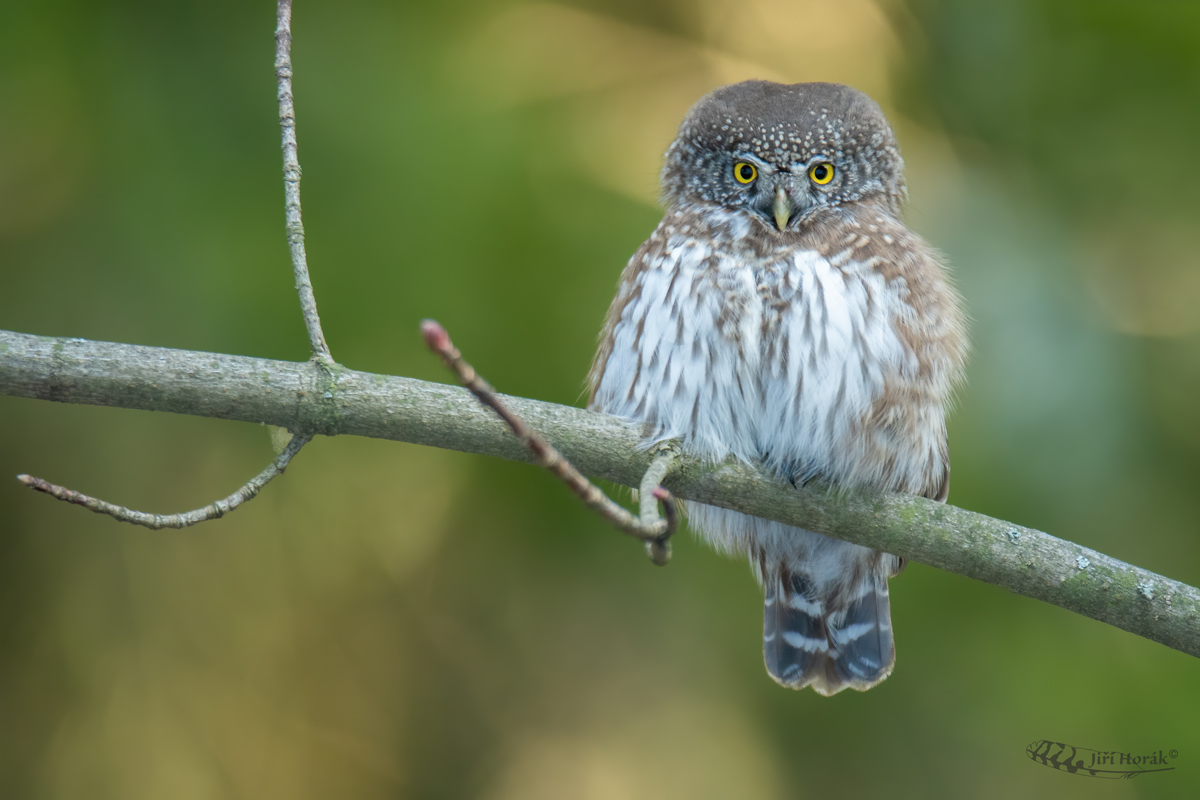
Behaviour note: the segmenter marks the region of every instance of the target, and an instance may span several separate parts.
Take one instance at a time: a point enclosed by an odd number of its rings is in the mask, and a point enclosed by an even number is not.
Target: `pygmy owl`
[[[839,84],[750,81],[714,90],[691,107],[666,155],[662,178],[665,218],[627,264],[605,322],[590,376],[590,408],[642,423],[647,445],[675,438],[686,452],[716,462],[729,456],[759,464],[797,486],[814,479],[833,487],[870,487],[946,500],[949,468],[945,414],[955,384],[961,379],[967,346],[963,312],[938,255],[900,219],[906,192],[896,138],[877,104],[861,92]],[[764,655],[767,671],[780,684],[831,695],[845,688],[868,689],[890,675],[895,659],[887,581],[903,567],[901,558],[813,532],[703,504],[687,504],[691,527],[721,551],[747,554],[765,590]]]

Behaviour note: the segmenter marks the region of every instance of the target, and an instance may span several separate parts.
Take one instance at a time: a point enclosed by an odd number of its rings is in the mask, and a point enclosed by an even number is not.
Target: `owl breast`
[[[912,336],[914,309],[909,281],[862,250],[863,234],[853,223],[822,243],[755,235],[754,222],[732,212],[707,212],[703,229],[687,212],[670,213],[628,266],[607,327],[607,358],[600,364],[591,407],[646,424],[647,443],[677,438],[689,452],[718,462],[731,454],[744,461],[758,461],[792,481],[819,476],[840,485],[864,485],[924,493],[943,471],[945,432],[939,382],[919,356],[923,344]]]

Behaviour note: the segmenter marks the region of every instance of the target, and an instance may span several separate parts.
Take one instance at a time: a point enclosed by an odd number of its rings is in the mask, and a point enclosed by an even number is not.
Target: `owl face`
[[[678,136],[668,151],[662,178],[666,204],[707,204],[747,215],[778,231],[797,230],[825,212],[847,203],[876,199],[897,216],[905,192],[900,155],[891,129],[877,105],[864,94],[843,85],[818,83],[783,85],[758,80],[718,89],[696,102],[682,124]]]

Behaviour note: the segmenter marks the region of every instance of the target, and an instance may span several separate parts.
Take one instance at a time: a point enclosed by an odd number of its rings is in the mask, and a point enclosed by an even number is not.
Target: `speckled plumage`
[[[731,456],[759,463],[797,484],[816,478],[838,487],[866,486],[945,499],[950,479],[944,413],[965,358],[966,340],[960,303],[935,252],[899,220],[905,192],[900,154],[879,107],[861,92],[835,84],[780,84],[752,81],[715,90],[693,106],[668,152],[662,178],[666,216],[628,263],[608,315],[591,373],[591,408],[644,423],[647,444],[677,438],[687,451],[715,461]],[[863,690],[886,678],[895,662],[886,582],[902,565],[896,556],[730,511],[690,502],[690,525],[720,550],[748,554],[765,588],[764,655],[769,673],[784,685],[832,694],[847,686]],[[821,186],[808,172],[819,163],[833,166],[833,179]],[[753,164],[756,177],[747,184],[734,179],[734,165]]]

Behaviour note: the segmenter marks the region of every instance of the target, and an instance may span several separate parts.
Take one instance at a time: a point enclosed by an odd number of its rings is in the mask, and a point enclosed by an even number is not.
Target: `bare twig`
[[[643,477],[641,484],[642,497],[640,515],[636,516],[613,501],[585,477],[552,446],[533,432],[520,416],[509,410],[494,390],[462,357],[443,327],[434,320],[426,319],[421,324],[422,334],[427,344],[458,376],[463,385],[482,403],[490,408],[504,420],[521,443],[535,456],[537,463],[562,479],[585,503],[620,530],[646,543],[647,552],[654,563],[661,566],[668,563],[670,556],[669,539],[677,527],[677,511],[674,499],[668,491],[659,484],[669,472],[677,454],[675,448],[664,448],[657,456]],[[661,503],[665,515],[660,518],[657,512],[657,503]]]
[[[334,363],[322,330],[307,266],[299,191],[301,171],[298,161],[291,59],[291,0],[279,0],[277,10],[276,49],[275,70],[278,83],[279,116],[282,133],[283,170],[285,189],[285,211],[287,235],[294,272],[295,284],[309,337],[313,360],[325,368],[332,367]],[[167,515],[151,514],[116,505],[26,474],[18,475],[18,480],[36,490],[123,521],[157,530],[188,527],[204,521],[221,517],[257,495],[263,486],[286,469],[291,460],[311,438],[312,434],[292,435],[285,449],[267,468],[228,497],[196,510]]]
[[[151,514],[116,505],[46,481],[40,478],[26,474],[17,475],[17,479],[34,490],[48,494],[60,500],[80,505],[94,512],[108,515],[118,520],[146,527],[154,530],[186,528],[211,519],[220,518],[257,495],[262,488],[274,478],[283,473],[293,458],[312,437],[308,435],[294,435],[284,450],[268,467],[229,496],[196,510],[167,515]]]
[[[275,73],[277,78],[280,127],[282,131],[283,170],[285,186],[285,208],[287,236],[294,271],[295,285],[298,294],[314,360],[331,365],[333,361],[321,325],[307,265],[299,188],[301,173],[298,157],[294,101],[292,90],[291,37],[291,0],[279,0],[277,16]]]

